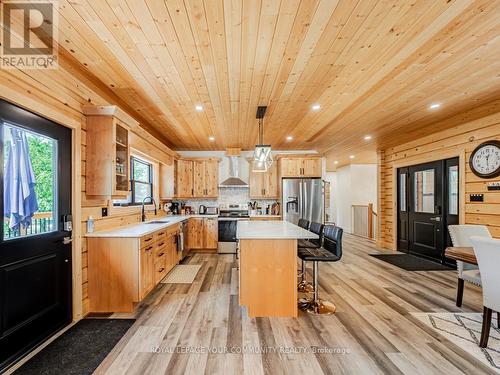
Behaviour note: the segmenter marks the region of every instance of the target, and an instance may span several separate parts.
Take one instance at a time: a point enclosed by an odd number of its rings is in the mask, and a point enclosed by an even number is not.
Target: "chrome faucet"
[[[141,216],[142,222],[145,222],[146,218],[145,211],[145,200],[149,198],[154,205],[154,207],[155,217],[157,214],[157,206],[155,200],[152,196],[148,196],[143,199],[142,202]]]

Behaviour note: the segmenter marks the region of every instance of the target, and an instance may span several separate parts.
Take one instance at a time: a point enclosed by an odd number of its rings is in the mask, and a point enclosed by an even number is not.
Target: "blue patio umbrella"
[[[4,171],[4,217],[9,218],[9,228],[15,231],[19,231],[21,227],[25,228],[30,225],[34,214],[38,209],[38,204],[35,191],[35,178],[29,153],[29,149],[26,134],[26,132],[16,128],[11,128],[11,138],[9,154]]]

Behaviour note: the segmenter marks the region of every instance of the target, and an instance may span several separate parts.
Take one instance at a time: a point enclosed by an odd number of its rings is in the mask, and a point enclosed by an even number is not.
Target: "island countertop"
[[[318,235],[286,221],[238,221],[236,235],[237,239],[319,239]]]

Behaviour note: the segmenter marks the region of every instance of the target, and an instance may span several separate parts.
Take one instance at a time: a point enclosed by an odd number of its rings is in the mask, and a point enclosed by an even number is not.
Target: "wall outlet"
[[[108,209],[107,207],[103,207],[102,210],[102,214],[101,212],[102,217],[104,217],[108,216]]]

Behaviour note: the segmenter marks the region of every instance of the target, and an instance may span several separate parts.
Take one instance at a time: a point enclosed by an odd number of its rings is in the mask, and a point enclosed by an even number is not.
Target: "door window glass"
[[[402,211],[406,211],[406,174],[404,173],[402,174],[400,174],[400,187],[399,196],[400,210]]]
[[[449,211],[448,209],[450,215],[458,215],[458,183],[459,185],[458,176],[458,166],[450,166],[448,170],[448,203]]]
[[[426,170],[415,172],[414,179],[414,200],[415,212],[424,213],[434,213],[435,201],[435,169],[430,169]]]
[[[3,240],[8,240],[16,238],[41,234],[57,230],[56,213],[57,194],[56,189],[57,183],[56,179],[57,141],[51,138],[5,123],[3,123],[3,174],[4,178],[3,185],[4,208],[3,217]]]

